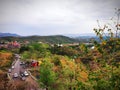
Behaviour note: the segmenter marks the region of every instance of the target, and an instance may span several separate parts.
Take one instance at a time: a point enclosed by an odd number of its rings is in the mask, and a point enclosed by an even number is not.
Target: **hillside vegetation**
[[[76,40],[65,36],[57,35],[55,36],[34,36],[20,37],[2,37],[1,36],[0,41],[15,41],[15,40],[23,42],[22,41],[36,42],[40,42],[49,43],[55,44],[62,43],[73,43],[78,41]]]

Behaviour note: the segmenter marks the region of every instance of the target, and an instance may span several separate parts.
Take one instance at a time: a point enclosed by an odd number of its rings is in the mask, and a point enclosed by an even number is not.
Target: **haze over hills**
[[[84,33],[82,34],[65,34],[63,35],[69,37],[73,38],[86,37],[95,37],[97,36],[93,33]]]
[[[7,37],[8,36],[19,37],[21,35],[10,33],[0,33],[0,37]]]

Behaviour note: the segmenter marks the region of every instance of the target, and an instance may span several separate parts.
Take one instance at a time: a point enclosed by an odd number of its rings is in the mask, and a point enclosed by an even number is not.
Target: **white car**
[[[11,73],[13,71],[10,69],[8,69],[8,72]]]
[[[16,67],[12,66],[12,70],[13,69]]]
[[[13,77],[16,78],[18,77],[18,73],[14,73]]]
[[[24,73],[25,76],[29,76],[28,72],[26,70]]]

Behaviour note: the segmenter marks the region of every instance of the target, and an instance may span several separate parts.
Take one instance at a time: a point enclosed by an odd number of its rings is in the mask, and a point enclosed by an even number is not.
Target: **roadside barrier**
[[[27,68],[27,71],[32,78],[33,79],[36,81],[38,80],[32,75],[30,71],[29,72]]]
[[[11,78],[9,73],[7,73],[7,76],[9,80],[12,80],[12,78]]]

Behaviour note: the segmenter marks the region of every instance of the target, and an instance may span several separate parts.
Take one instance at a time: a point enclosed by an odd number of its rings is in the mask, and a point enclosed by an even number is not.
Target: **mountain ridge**
[[[1,33],[0,31],[0,37],[8,37],[9,36],[20,37],[20,35],[12,33]]]
[[[17,41],[24,42],[22,41],[36,42],[41,42],[54,44],[63,43],[71,43],[78,42],[76,39],[70,38],[66,36],[59,35],[49,36],[36,36],[32,35],[34,36],[30,36],[22,37],[23,36],[19,37],[10,36],[6,37],[0,37],[0,41]]]

